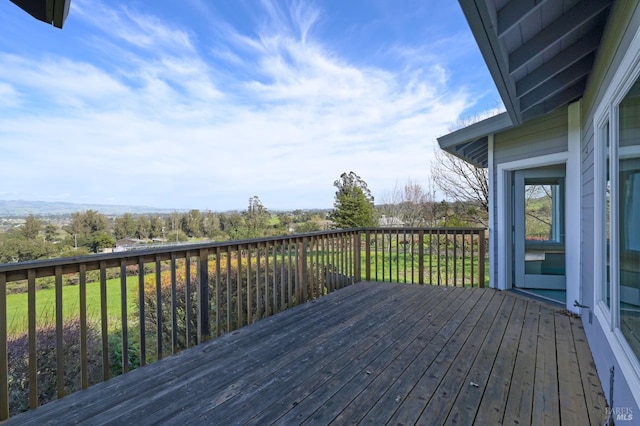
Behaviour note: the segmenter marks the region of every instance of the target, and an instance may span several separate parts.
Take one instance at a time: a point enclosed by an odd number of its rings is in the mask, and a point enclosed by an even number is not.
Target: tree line
[[[74,213],[64,221],[59,218],[55,221],[48,218],[29,215],[22,224],[0,234],[0,263],[8,263],[41,259],[83,255],[100,252],[107,248],[114,247],[119,240],[140,240],[137,242],[176,242],[214,240],[218,241],[253,238],[287,234],[294,232],[311,232],[323,229],[327,211],[317,210],[270,213],[258,197],[250,198],[248,207],[245,211],[222,212],[202,211],[195,209],[184,212],[175,212],[168,214],[150,214],[146,215],[126,213],[120,216],[108,216],[95,210],[88,210]]]
[[[194,209],[184,212],[144,215],[127,213],[121,216],[109,217],[95,210],[89,210],[73,213],[65,225],[60,226],[44,218],[29,215],[22,225],[0,234],[0,263],[5,263],[97,253],[115,246],[118,240],[136,239],[142,242],[177,242],[207,240],[234,240],[319,231],[323,229],[386,226],[434,227],[439,226],[487,226],[488,190],[486,170],[474,167],[441,150],[436,157],[437,164],[432,169],[433,181],[424,186],[410,179],[404,185],[396,184],[392,190],[382,196],[382,202],[376,206],[374,198],[365,180],[353,171],[344,173],[334,183],[336,190],[333,209],[271,213],[263,204],[257,195],[249,198],[246,210],[221,213]],[[452,200],[437,202],[434,184]]]

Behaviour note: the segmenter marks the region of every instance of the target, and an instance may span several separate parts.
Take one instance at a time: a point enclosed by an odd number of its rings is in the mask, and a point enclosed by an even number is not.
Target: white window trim
[[[631,87],[640,76],[640,27],[636,33],[595,112],[594,119],[594,172],[602,171],[604,156],[604,150],[599,148],[603,142],[599,131],[600,127],[609,119],[610,139],[610,157],[618,160],[611,162],[610,177],[617,176],[619,159],[618,150],[618,106]],[[603,330],[612,351],[630,388],[636,403],[640,406],[640,363],[619,328],[619,292],[618,285],[613,285],[610,291],[610,304],[613,309],[609,311],[600,303],[596,303],[594,312],[600,324],[605,326]],[[606,243],[602,239],[603,222],[604,218],[602,210],[604,200],[602,194],[598,194],[604,186],[603,173],[594,175],[594,243],[596,247],[594,255],[600,255],[598,246]],[[617,188],[618,178],[611,179],[611,206],[617,205]],[[600,257],[596,257],[594,263],[594,280],[602,279],[602,266]],[[614,213],[611,217],[611,235],[617,235],[618,219]],[[618,241],[611,245],[610,259],[618,259]],[[601,283],[594,281],[594,300],[599,301],[600,292],[599,287]],[[612,283],[618,283],[616,267],[612,269]]]
[[[498,248],[497,254],[499,269],[497,273],[496,287],[501,290],[511,289],[511,285],[509,277],[510,266],[508,260],[507,252],[510,248],[511,236],[511,229],[505,229],[504,224],[510,223],[509,215],[511,214],[511,204],[508,200],[507,192],[508,178],[507,174],[513,171],[546,166],[566,164],[568,160],[569,152],[563,152],[551,154],[503,163],[497,165],[497,174],[496,178],[497,182],[497,224],[502,224],[502,226],[496,227],[496,240]]]

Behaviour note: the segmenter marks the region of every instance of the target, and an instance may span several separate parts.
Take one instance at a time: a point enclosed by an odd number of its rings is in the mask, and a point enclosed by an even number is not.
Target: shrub
[[[28,333],[8,340],[9,372],[9,397],[12,416],[29,408],[29,382]],[[56,330],[54,325],[47,325],[37,330],[37,345],[38,403],[41,405],[57,398]],[[65,361],[64,381],[65,393],[71,393],[81,389],[80,342],[80,320],[73,320],[65,323],[62,331],[64,343],[63,354]],[[88,325],[87,332],[87,344],[88,376],[90,385],[99,382],[102,378],[101,351],[100,335],[98,329],[92,325]]]

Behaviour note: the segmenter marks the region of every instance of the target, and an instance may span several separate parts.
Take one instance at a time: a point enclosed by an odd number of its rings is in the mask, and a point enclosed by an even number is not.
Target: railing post
[[[0,422],[9,418],[9,403],[8,380],[8,360],[7,337],[7,311],[6,282],[6,274],[2,273],[0,276]]]
[[[479,277],[479,287],[484,289],[485,284],[484,279],[485,281],[485,231],[480,229],[479,234],[479,265],[478,269]]]
[[[199,282],[197,295],[198,303],[198,342],[199,344],[207,340],[210,336],[209,313],[209,298],[208,275],[208,249],[199,249]]]

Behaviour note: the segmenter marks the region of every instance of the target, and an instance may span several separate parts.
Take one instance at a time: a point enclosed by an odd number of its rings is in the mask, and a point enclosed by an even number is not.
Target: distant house
[[[382,216],[378,221],[378,225],[381,227],[401,227],[405,225],[405,224],[402,220],[397,217],[391,216],[393,217],[388,217],[384,215],[382,215]]]
[[[571,312],[581,316],[601,382],[611,406],[640,416],[640,7],[638,1],[580,0],[550,1],[459,0],[462,8],[506,107],[506,112],[439,138],[441,148],[489,171],[490,189],[489,229],[490,237],[491,286],[501,290],[512,289],[555,300]],[[527,193],[541,187],[551,199],[544,239],[534,238],[526,224]]]
[[[142,245],[147,243],[147,240],[144,240],[136,238],[126,238],[124,239],[116,240],[115,247],[112,252],[120,252],[129,250],[133,247]]]

